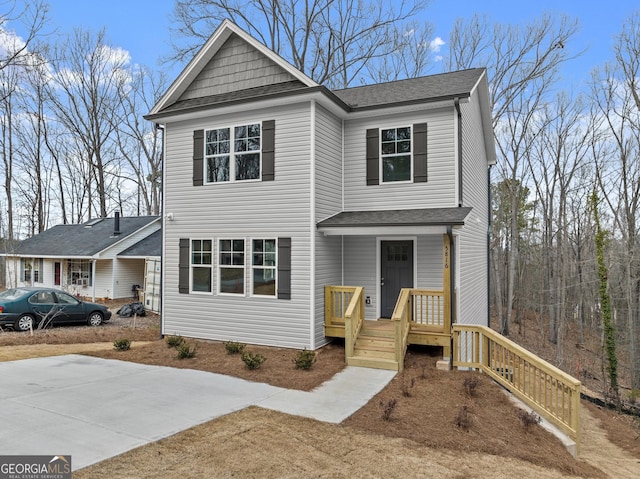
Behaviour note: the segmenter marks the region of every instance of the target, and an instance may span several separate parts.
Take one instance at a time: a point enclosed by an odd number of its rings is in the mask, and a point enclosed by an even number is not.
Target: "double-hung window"
[[[253,295],[272,296],[276,295],[276,239],[254,239],[252,242],[252,259],[253,281]]]
[[[245,275],[245,243],[244,239],[223,239],[219,241],[219,289],[220,293],[238,294],[243,295],[245,291],[244,281]]]
[[[381,143],[381,158],[382,182],[407,181],[411,181],[412,177],[412,150],[411,127],[394,128],[382,129],[380,137]]]
[[[68,263],[68,274],[67,276],[68,284],[79,286],[92,286],[92,263],[88,260],[70,260]]]
[[[191,240],[191,247],[192,291],[197,292],[212,292],[212,240],[198,240]]]
[[[233,181],[256,180],[260,179],[261,171],[261,127],[259,123],[207,130],[205,137],[206,182],[211,183],[216,183]]]

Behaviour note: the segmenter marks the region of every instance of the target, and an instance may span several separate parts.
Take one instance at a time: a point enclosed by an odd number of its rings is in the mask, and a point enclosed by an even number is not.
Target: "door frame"
[[[417,254],[418,236],[376,236],[376,275],[375,279],[376,283],[376,298],[379,298],[376,302],[376,319],[381,318],[381,304],[382,300],[381,291],[381,243],[384,241],[412,241],[413,245],[413,281],[414,289],[416,286],[418,273],[417,269],[418,265],[417,260]]]

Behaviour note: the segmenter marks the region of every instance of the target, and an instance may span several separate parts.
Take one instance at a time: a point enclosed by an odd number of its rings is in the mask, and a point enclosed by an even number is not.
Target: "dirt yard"
[[[595,477],[636,478],[640,469],[640,429],[638,422],[592,406],[583,407],[583,445],[579,460],[574,460],[554,437],[538,426],[525,427],[501,388],[483,376],[468,372],[442,372],[435,369],[436,352],[427,348],[412,348],[407,356],[405,373],[399,375],[376,397],[340,425],[332,425],[251,407],[74,473],[74,478],[130,477],[141,478],[257,477],[264,478],[297,477],[440,477],[446,478],[517,477],[524,478]],[[259,370],[249,371],[238,356],[227,354],[222,343],[188,340],[197,350],[193,359],[177,359],[175,350],[159,339],[159,331],[153,317],[133,325],[131,319],[121,320],[117,317],[109,324],[99,328],[77,327],[37,332],[33,335],[0,331],[0,360],[73,352],[123,360],[217,372],[296,389],[311,390],[344,367],[344,348],[338,343],[319,350],[317,362],[309,372],[295,369],[293,361],[298,351],[247,346],[250,351],[263,354],[267,359]],[[130,351],[113,351],[113,340],[124,338],[135,340]],[[474,388],[464,387],[467,378],[478,379]],[[390,420],[382,419],[386,408]]]

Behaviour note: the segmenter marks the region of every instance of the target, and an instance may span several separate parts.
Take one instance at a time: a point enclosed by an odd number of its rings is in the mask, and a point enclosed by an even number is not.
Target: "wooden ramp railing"
[[[575,440],[578,451],[580,446],[580,400],[581,382],[487,327],[455,324],[453,328],[453,367],[467,367],[481,370],[499,383]]]

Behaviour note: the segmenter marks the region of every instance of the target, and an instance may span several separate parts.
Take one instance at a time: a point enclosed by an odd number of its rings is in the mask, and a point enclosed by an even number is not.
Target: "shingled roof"
[[[396,104],[407,104],[419,102],[443,100],[458,97],[468,97],[486,70],[482,68],[471,69],[433,75],[416,78],[362,86],[332,91],[335,95],[354,110],[367,109]]]
[[[464,226],[464,221],[472,208],[468,207],[453,207],[451,208],[435,208],[400,210],[387,210],[342,212],[322,221],[317,224],[318,228],[362,227],[407,226]]]
[[[51,257],[92,257],[154,222],[159,220],[159,216],[141,216],[137,217],[119,217],[119,234],[114,234],[115,224],[115,218],[102,218],[94,219],[82,224],[62,225],[55,226],[41,233],[20,242],[10,254],[18,256]]]
[[[120,257],[160,257],[162,250],[162,230],[158,230],[117,255]]]

